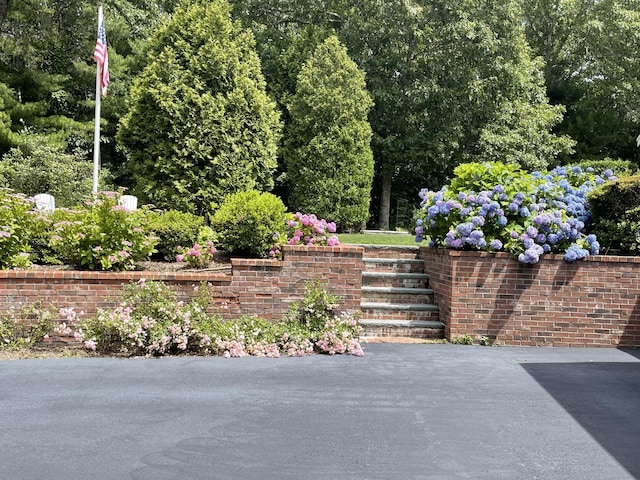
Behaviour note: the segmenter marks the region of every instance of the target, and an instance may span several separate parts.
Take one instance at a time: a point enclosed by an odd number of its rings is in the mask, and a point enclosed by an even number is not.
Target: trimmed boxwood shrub
[[[148,229],[155,233],[158,238],[158,242],[156,246],[157,252],[153,257],[169,261],[174,261],[176,257],[178,247],[184,247],[193,245],[197,241],[200,228],[204,225],[204,218],[200,216],[189,213],[172,210],[160,211],[148,212],[147,217],[148,225]]]
[[[585,170],[602,176],[608,170],[618,177],[630,175],[637,169],[637,165],[631,161],[619,159],[615,160],[608,157],[604,159],[594,160],[583,159],[575,165]]]
[[[229,195],[211,218],[211,227],[217,235],[217,246],[230,253],[266,257],[274,242],[274,234],[284,235],[284,219],[286,212],[286,208],[281,199],[273,194],[250,190]]]

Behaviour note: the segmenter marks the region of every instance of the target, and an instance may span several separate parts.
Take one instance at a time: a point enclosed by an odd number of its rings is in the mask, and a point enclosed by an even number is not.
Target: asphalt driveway
[[[517,348],[445,345],[367,344],[364,357],[324,356],[273,359],[255,358],[232,359],[191,357],[151,359],[90,358],[1,361],[0,366],[0,480],[167,479],[257,479],[433,479],[525,479],[620,480],[640,478],[640,360],[637,352],[606,349]]]

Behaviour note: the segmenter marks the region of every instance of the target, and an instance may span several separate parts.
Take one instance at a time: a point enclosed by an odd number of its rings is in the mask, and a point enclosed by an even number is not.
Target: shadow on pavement
[[[640,348],[619,348],[619,350],[624,352],[635,357],[640,359]]]
[[[526,363],[521,365],[591,436],[635,478],[640,478],[640,456],[637,449],[640,444],[640,362],[626,362],[549,363]],[[640,358],[640,351],[633,350],[628,353]]]

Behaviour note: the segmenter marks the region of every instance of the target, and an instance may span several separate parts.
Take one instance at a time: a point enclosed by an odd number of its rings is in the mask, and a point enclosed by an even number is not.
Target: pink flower
[[[334,246],[339,245],[339,240],[337,236],[334,235],[330,237],[329,238],[327,241],[327,245],[330,246]]]
[[[183,262],[184,258],[185,257],[181,254],[180,254],[176,256],[176,262],[180,263]]]

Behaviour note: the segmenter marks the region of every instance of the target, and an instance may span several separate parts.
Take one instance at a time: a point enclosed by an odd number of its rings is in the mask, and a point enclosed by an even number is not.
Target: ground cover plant
[[[515,166],[495,162],[463,164],[455,168],[455,175],[451,182],[438,191],[423,190],[419,193],[422,199],[420,212],[416,221],[416,241],[421,242],[427,234],[430,238],[429,246],[471,250],[502,251],[511,253],[522,263],[536,264],[544,253],[562,253],[566,261],[574,261],[599,252],[599,244],[595,235],[588,233],[585,228],[590,216],[586,196],[599,185],[616,178],[610,170],[604,172],[602,176],[581,167],[558,167],[549,172],[526,172]]]
[[[271,323],[261,318],[245,316],[233,321],[224,321],[220,315],[211,312],[209,287],[205,284],[196,287],[197,294],[191,302],[179,301],[173,291],[162,282],[142,281],[124,286],[122,303],[117,308],[101,310],[96,316],[84,319],[72,308],[64,308],[59,311],[66,321],[55,330],[58,335],[73,335],[88,351],[101,354],[156,356],[181,354],[220,355],[227,357],[260,356],[270,357],[299,356],[315,353],[364,355],[359,340],[358,314],[354,312],[337,312],[339,298],[330,293],[322,283],[311,283],[307,285],[304,298],[292,303],[289,311],[280,323]]]

